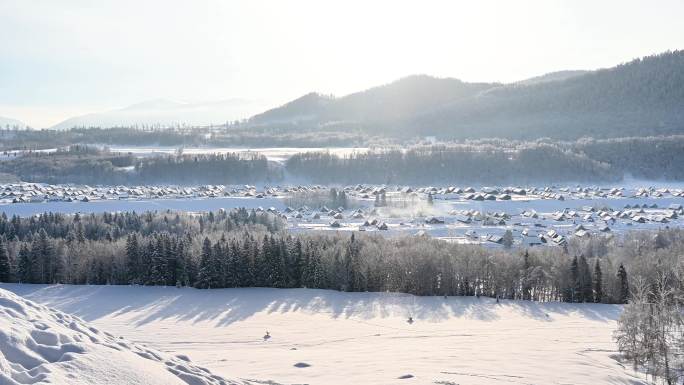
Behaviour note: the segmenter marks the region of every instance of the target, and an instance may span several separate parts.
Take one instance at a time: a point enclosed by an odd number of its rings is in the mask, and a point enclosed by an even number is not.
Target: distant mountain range
[[[200,126],[212,124],[223,124],[229,121],[244,119],[266,108],[265,103],[237,99],[200,103],[187,103],[163,99],[156,99],[129,106],[124,108],[72,117],[51,127],[53,129],[64,129],[76,127],[120,127],[143,126],[158,126],[162,127],[175,126]]]
[[[157,126],[193,126],[223,123],[250,117],[242,128],[280,132],[353,131],[375,136],[402,138],[433,136],[442,139],[472,139],[494,137],[517,139],[534,139],[542,137],[557,139],[575,139],[587,136],[599,138],[677,134],[684,134],[684,51],[674,51],[634,60],[611,68],[592,71],[560,71],[512,83],[470,83],[452,78],[437,78],[425,75],[408,76],[391,83],[341,97],[310,93],[283,105],[266,111],[263,103],[235,100],[206,103],[184,103],[161,99],[146,102],[115,110],[70,118],[52,127],[58,129],[77,127]]]
[[[436,78],[424,75],[410,76],[388,84],[338,98],[312,93],[279,107],[254,116],[249,121],[250,126],[307,129],[346,130],[355,129],[374,135],[384,135],[396,137],[431,136],[453,139],[496,137],[522,139],[545,137],[560,139],[576,139],[584,136],[601,137],[639,136],[684,133],[684,51],[675,51],[639,59],[611,68],[592,71],[561,71],[510,84],[490,83],[468,83],[452,78]]]
[[[22,129],[26,128],[26,124],[19,120],[0,116],[0,128],[5,129],[8,127],[12,128],[16,127],[17,128]]]

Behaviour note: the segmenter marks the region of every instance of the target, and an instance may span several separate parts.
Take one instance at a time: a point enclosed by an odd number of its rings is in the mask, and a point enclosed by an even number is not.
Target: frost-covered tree
[[[593,280],[594,302],[597,303],[601,303],[603,300],[603,281],[601,267],[599,258],[596,258],[594,269]]]
[[[205,237],[203,242],[202,249],[201,257],[200,261],[197,282],[197,287],[202,288],[211,288],[212,282],[213,269],[216,267],[212,266],[213,256],[213,251],[212,247],[211,242],[208,237]]]
[[[9,282],[12,276],[11,263],[8,251],[6,247],[6,243],[4,237],[0,237],[0,282]]]
[[[618,282],[618,301],[621,303],[627,303],[630,296],[630,291],[627,272],[623,264],[620,264],[617,274]]]

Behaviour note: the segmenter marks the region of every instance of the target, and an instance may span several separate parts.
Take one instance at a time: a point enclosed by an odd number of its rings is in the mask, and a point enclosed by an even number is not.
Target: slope
[[[497,86],[496,84],[478,83],[465,83],[457,79],[447,78],[442,79],[424,75],[416,75],[403,78],[391,83],[348,95],[340,98],[311,93],[284,105],[252,117],[249,123],[256,125],[280,124],[297,122],[312,127],[346,124],[360,126],[385,124],[420,113],[430,111],[444,104],[471,97],[481,91]]]
[[[495,88],[469,99],[414,118],[404,123],[401,128],[420,134],[433,134],[462,139],[466,138],[503,137],[521,139],[532,139],[543,137],[562,139],[576,139],[583,136],[604,137],[618,137],[674,134],[684,132],[684,50],[635,60],[612,68],[596,71],[562,80],[525,85],[516,84]]]
[[[78,385],[106,384],[177,385],[185,384],[196,385],[215,385],[244,383],[230,381],[214,375],[207,370],[192,363],[183,355],[171,356],[98,330],[76,317],[31,302],[5,290],[0,289],[0,384],[7,385],[48,383]]]
[[[310,95],[252,118],[250,124],[263,126],[269,124],[284,127],[294,122],[290,127],[294,129],[360,130],[369,135],[382,135],[399,138],[431,135],[446,139],[472,139],[494,137],[517,139],[536,139],[542,137],[567,140],[589,136],[600,138],[665,135],[684,133],[684,51],[673,51],[638,59],[611,68],[593,71],[561,71],[510,84],[486,83],[469,83],[450,78],[438,78],[422,75],[407,77],[386,85],[338,98],[314,98]],[[301,101],[307,101],[304,115]]]

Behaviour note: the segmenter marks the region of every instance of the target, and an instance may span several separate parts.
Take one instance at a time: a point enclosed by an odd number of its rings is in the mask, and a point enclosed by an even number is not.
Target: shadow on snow
[[[353,318],[365,320],[392,317],[411,317],[416,320],[435,322],[457,317],[488,321],[500,319],[499,309],[509,309],[523,316],[540,321],[553,321],[553,316],[575,314],[594,321],[609,322],[617,320],[622,310],[621,305],[589,304],[572,304],[555,302],[543,303],[524,301],[501,300],[499,305],[493,298],[457,297],[422,297],[398,293],[349,293],[316,289],[292,289],[246,288],[202,290],[191,288],[128,286],[53,285],[0,284],[0,288],[6,289],[30,299],[79,316],[89,322],[104,317],[113,317],[132,312],[136,313],[134,321],[137,326],[164,319],[197,322],[214,322],[216,326],[226,326],[238,321],[247,319],[257,313],[286,313],[303,312],[307,314],[327,314],[332,318]]]

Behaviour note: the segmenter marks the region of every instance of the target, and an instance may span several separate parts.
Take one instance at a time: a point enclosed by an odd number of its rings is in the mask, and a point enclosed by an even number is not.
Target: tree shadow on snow
[[[333,318],[351,318],[365,320],[394,317],[435,322],[457,317],[486,321],[493,321],[500,318],[501,309],[509,308],[524,316],[539,320],[551,320],[554,315],[577,314],[588,319],[606,322],[616,320],[622,310],[620,305],[546,303],[502,300],[499,305],[492,298],[458,297],[420,297],[398,293],[347,293],[328,290],[248,288],[202,290],[191,288],[126,286],[94,286],[2,284],[0,288],[4,288],[32,300],[79,316],[88,321],[106,317],[114,317],[132,313],[134,323],[139,326],[155,321],[167,319],[193,322],[212,322],[217,326],[227,326],[235,322],[247,319],[258,313],[281,314],[300,312],[311,314],[326,314]]]

